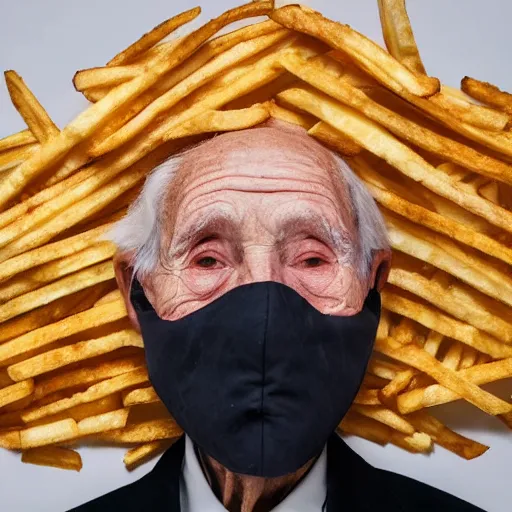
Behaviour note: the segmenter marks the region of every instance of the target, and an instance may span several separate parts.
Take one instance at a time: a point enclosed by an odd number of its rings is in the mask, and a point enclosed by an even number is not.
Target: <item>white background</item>
[[[115,54],[162,20],[196,5],[201,0],[0,0],[0,69],[16,69],[27,82],[58,125],[62,127],[88,104],[73,88],[71,80],[76,70],[104,64]],[[462,77],[468,75],[492,82],[512,92],[512,76],[510,34],[511,0],[408,0],[408,7],[416,37],[427,71],[449,85],[458,86]],[[467,462],[438,447],[431,456],[411,455],[391,446],[383,448],[359,439],[350,439],[349,444],[374,465],[411,476],[461,497],[491,512],[511,511],[512,495],[511,464],[512,436],[500,423],[466,404],[454,404],[437,408],[438,416],[454,429],[492,447],[481,458]],[[124,469],[122,449],[92,447],[81,449],[85,467],[80,474],[22,464],[19,455],[0,450],[0,512],[46,511],[61,512],[139,478],[155,464],[150,463],[130,474]],[[330,17],[347,23],[376,41],[382,43],[376,0],[309,0],[308,4]],[[11,105],[3,82],[0,86],[0,138],[25,127]],[[237,0],[203,0],[202,22],[237,4]],[[511,380],[489,388],[506,399],[512,392]]]

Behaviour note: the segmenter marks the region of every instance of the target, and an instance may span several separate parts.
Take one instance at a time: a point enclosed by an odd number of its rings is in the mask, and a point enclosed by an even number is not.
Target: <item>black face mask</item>
[[[203,308],[175,321],[162,320],[148,301],[139,282],[134,280],[130,295],[142,330],[150,379],[157,393],[177,422],[198,446],[232,472],[254,476],[275,477],[294,472],[321,452],[326,442],[349,408],[361,384],[372,349],[380,316],[380,294],[374,289],[370,291],[360,312],[352,316],[344,317],[322,314],[290,287],[276,282],[260,282],[237,287]]]

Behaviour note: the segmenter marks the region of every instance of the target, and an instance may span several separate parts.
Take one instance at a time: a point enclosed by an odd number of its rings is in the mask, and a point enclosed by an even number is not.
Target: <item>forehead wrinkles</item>
[[[221,171],[228,166],[231,173],[237,168],[243,171],[246,162],[246,168],[260,165],[269,167],[269,161],[274,168],[293,168],[294,163],[302,169],[310,169],[312,174],[324,175],[337,202],[337,208],[343,223],[350,231],[354,232],[355,220],[351,199],[347,196],[349,192],[344,178],[338,169],[334,159],[329,151],[300,128],[282,123],[282,127],[264,126],[236,132],[229,132],[212,138],[187,152],[183,156],[183,161],[166,194],[161,214],[165,220],[162,232],[164,245],[168,244],[175,228],[175,223],[187,189],[194,181],[204,177],[208,181],[208,175]]]

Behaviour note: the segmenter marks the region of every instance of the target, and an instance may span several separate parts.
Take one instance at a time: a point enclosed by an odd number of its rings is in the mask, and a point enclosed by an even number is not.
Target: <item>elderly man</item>
[[[312,511],[469,511],[478,509],[449,495],[395,474],[375,469],[348,448],[334,432],[360,386],[373,345],[380,314],[379,290],[385,283],[391,258],[384,223],[370,194],[343,161],[299,129],[283,123],[272,122],[256,128],[219,135],[170,159],[150,175],[138,200],[110,234],[120,249],[115,257],[116,277],[133,324],[143,335],[150,378],[158,394],[187,435],[166,452],[153,471],[139,481],[78,508],[82,511],[131,510],[201,512]]]

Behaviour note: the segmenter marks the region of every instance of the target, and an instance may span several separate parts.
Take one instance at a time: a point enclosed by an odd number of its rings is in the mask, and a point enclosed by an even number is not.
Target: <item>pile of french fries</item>
[[[165,21],[114,58],[106,66],[79,71],[74,78],[75,87],[91,101],[91,106],[60,131],[22,80],[13,70],[5,75],[12,101],[29,128],[0,141],[0,447],[21,451],[21,461],[78,470],[83,466],[77,446],[94,441],[130,445],[124,461],[130,469],[167,448],[183,432],[164,408],[148,380],[141,337],[131,328],[120,292],[116,289],[112,261],[115,247],[103,236],[138,194],[147,172],[179,149],[215,133],[252,127],[272,117],[305,127],[308,133],[343,155],[374,196],[387,222],[394,258],[388,284],[383,291],[383,311],[374,352],[362,388],[338,430],[382,444],[391,443],[414,453],[429,452],[436,443],[469,460],[482,454],[489,448],[451,430],[432,415],[430,407],[463,399],[512,427],[512,405],[479,386],[512,376],[512,130],[512,96],[487,83],[465,77],[461,91],[441,85],[438,79],[427,75],[415,43],[403,0],[378,0],[387,51],[348,26],[328,20],[311,9],[292,4],[276,10],[270,1],[256,1],[229,11],[187,35],[173,38],[176,30],[200,15],[197,7]],[[218,35],[230,23],[263,15],[270,19]]]

